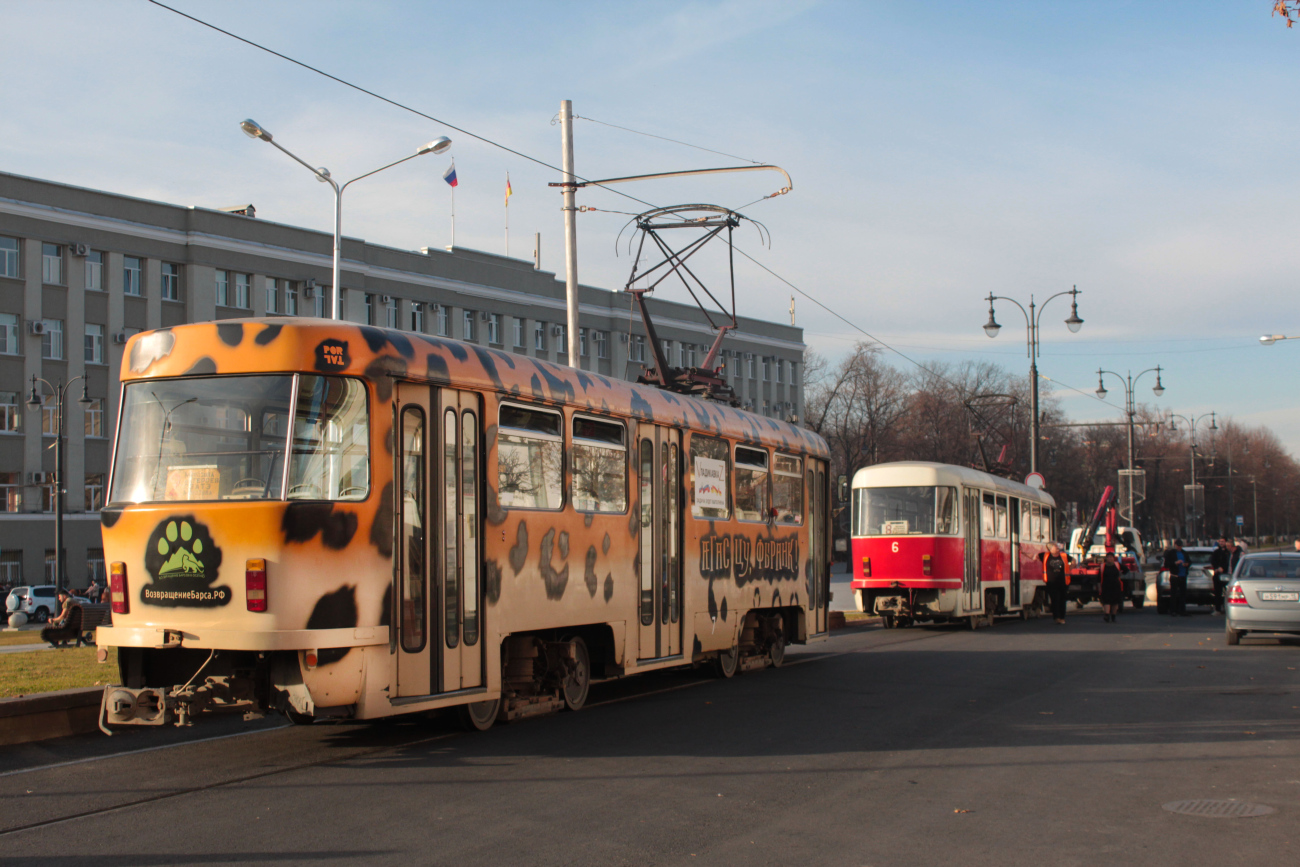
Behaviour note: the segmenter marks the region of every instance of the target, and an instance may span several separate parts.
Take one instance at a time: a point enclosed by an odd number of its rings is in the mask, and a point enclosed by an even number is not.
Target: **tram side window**
[[[300,377],[297,405],[294,420],[288,491],[288,499],[364,500],[370,487],[368,413],[365,387],[360,381],[346,378],[305,375]]]
[[[1042,522],[1041,507],[1036,503],[1030,505],[1031,525],[1030,534],[1026,537],[1036,542],[1043,540],[1042,533]]]
[[[572,458],[573,462],[572,493],[574,507],[577,511],[623,513],[627,505],[627,459],[625,429],[622,424],[576,415],[572,418]]]
[[[563,431],[562,416],[557,412],[514,404],[502,404],[500,409],[497,456],[500,505],[510,508],[559,510],[563,504]]]
[[[1026,500],[1020,500],[1019,516],[1020,518],[1020,537],[1021,541],[1031,541],[1033,538],[1033,523],[1032,516],[1033,504]]]
[[[958,533],[958,496],[956,487],[938,486],[936,490],[936,506],[935,533],[943,535],[954,535]]]
[[[735,502],[737,519],[743,521],[764,521],[768,512],[768,452],[762,450],[737,446],[735,450]]]
[[[773,462],[773,505],[776,511],[776,522],[783,524],[801,524],[803,519],[803,485],[802,462],[800,458],[776,453]]]
[[[712,520],[727,520],[730,514],[728,495],[730,477],[729,466],[729,447],[726,441],[718,438],[692,434],[690,441],[690,482],[692,490],[692,515],[697,518]]]
[[[984,493],[982,499],[982,534],[984,538],[995,538],[996,535],[995,500],[993,493]]]
[[[1006,496],[999,494],[996,498],[996,519],[997,537],[1001,539],[1009,538],[1008,501]]]
[[[1042,540],[1046,542],[1055,539],[1055,534],[1053,524],[1053,513],[1051,508],[1044,506],[1042,509],[1042,522],[1041,526]]]

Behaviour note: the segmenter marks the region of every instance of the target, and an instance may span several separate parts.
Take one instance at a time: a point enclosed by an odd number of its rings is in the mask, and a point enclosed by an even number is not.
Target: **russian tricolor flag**
[[[443,177],[446,182],[453,188],[458,185],[458,181],[454,161],[451,166],[444,172]]]

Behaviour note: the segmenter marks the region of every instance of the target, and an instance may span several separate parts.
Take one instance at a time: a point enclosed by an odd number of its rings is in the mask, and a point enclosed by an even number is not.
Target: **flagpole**
[[[455,221],[454,192],[455,188],[454,185],[451,189],[451,247],[455,248]]]
[[[505,254],[508,259],[509,256],[509,208],[510,186],[509,175],[507,171],[507,192],[505,198]]]

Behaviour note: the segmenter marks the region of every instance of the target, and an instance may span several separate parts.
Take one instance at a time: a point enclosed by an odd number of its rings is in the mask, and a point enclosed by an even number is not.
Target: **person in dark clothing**
[[[1112,553],[1106,553],[1100,579],[1099,596],[1106,622],[1114,622],[1119,608],[1123,601],[1123,587],[1120,568],[1116,555]]]
[[[1215,549],[1211,554],[1210,561],[1212,576],[1214,610],[1221,614],[1223,610],[1224,589],[1231,569],[1231,555],[1228,542],[1226,537],[1220,539]]]
[[[61,608],[59,615],[51,620],[41,631],[41,640],[48,642],[53,646],[57,646],[67,641],[75,639],[79,633],[80,610],[74,603],[67,589],[60,588],[57,594]]]
[[[1056,542],[1048,542],[1047,546],[1048,550],[1042,555],[1047,593],[1055,622],[1059,624],[1065,624],[1066,600],[1066,588],[1069,583],[1070,568],[1068,560]]]
[[[1244,553],[1244,549],[1239,540],[1234,539],[1231,547],[1230,558],[1230,568],[1234,571],[1241,557]]]
[[[1169,613],[1173,616],[1186,616],[1186,591],[1188,571],[1190,560],[1188,555],[1183,549],[1182,540],[1176,539],[1173,546],[1164,553],[1164,569],[1169,572],[1170,595],[1170,606]]]

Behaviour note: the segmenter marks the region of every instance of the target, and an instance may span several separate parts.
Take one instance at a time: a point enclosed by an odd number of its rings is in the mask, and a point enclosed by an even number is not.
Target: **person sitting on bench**
[[[61,606],[60,614],[54,618],[50,622],[41,632],[41,639],[56,647],[65,642],[77,639],[80,632],[81,611],[80,606],[75,604],[68,590],[60,587],[57,595]]]

